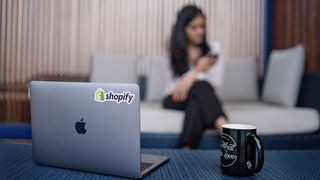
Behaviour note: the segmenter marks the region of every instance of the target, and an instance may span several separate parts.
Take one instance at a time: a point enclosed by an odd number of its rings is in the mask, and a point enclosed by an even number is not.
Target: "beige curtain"
[[[30,122],[30,108],[27,96],[27,89],[30,79],[44,76],[53,80],[58,79],[73,81],[75,77],[88,77],[90,69],[90,56],[94,53],[117,55],[138,55],[140,60],[139,67],[140,74],[146,73],[147,61],[149,56],[166,54],[166,46],[177,11],[187,4],[194,3],[201,7],[207,16],[208,41],[220,41],[223,48],[225,57],[261,57],[261,39],[262,25],[261,18],[263,1],[255,0],[0,0],[0,121],[11,122]]]
[[[208,23],[208,41],[216,40],[221,42],[226,57],[243,57],[254,56],[258,58],[261,56],[261,11],[262,1],[255,0],[135,0],[1,0],[0,23],[0,69],[0,82],[17,83],[26,81],[36,73],[56,73],[89,75],[90,66],[90,56],[94,53],[119,55],[133,54],[140,56],[140,72],[144,73],[146,69],[146,62],[149,56],[165,54],[166,46],[177,11],[187,4],[194,3],[201,7],[207,15]]]

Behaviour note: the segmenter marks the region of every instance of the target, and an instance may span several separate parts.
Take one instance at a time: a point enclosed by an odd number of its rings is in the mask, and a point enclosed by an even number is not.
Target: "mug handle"
[[[257,135],[253,134],[249,134],[247,137],[248,138],[249,142],[253,142],[249,140],[253,140],[254,143],[256,148],[258,151],[258,161],[256,166],[252,165],[252,162],[249,160],[247,160],[247,167],[251,172],[256,173],[260,171],[262,169],[264,161],[264,149],[260,139]]]

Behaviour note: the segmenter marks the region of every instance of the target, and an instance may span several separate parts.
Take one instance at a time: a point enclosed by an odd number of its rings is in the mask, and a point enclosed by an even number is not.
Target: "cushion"
[[[308,108],[288,108],[277,105],[256,102],[240,103],[236,103],[226,103],[224,106],[226,113],[227,113],[231,123],[241,123],[250,124],[256,126],[259,134],[270,135],[276,135],[304,133],[311,133],[317,131],[319,128],[319,116],[316,110]],[[141,108],[141,132],[146,133],[176,134],[181,133],[183,124],[184,113],[183,111],[162,109],[159,103],[142,103]],[[213,133],[213,130],[207,130],[206,133]]]
[[[147,78],[147,89],[146,100],[149,101],[159,101],[163,98],[165,87],[166,89],[166,81],[164,78],[166,77],[166,73],[170,67],[168,58],[165,56],[154,56],[156,57],[151,57],[149,60],[149,64],[148,69],[149,67],[149,72]]]
[[[298,107],[300,108],[290,108],[277,105],[270,104],[264,103],[252,102],[250,103],[226,103],[225,108],[230,118],[230,123],[238,123],[251,124],[256,126],[260,134],[272,135],[279,134],[279,135],[284,134],[313,133],[312,132],[318,131],[320,126],[319,121],[319,114],[315,109]]]
[[[135,56],[114,56],[97,54],[92,56],[92,63],[90,79],[91,82],[110,83],[137,83],[138,79],[137,66],[138,68],[138,58]]]
[[[302,45],[298,45],[292,48],[284,50],[275,50],[271,53],[264,86],[263,91],[263,95],[262,99],[264,102],[268,102],[277,104],[282,105],[288,107],[294,107],[296,104],[300,85],[304,67],[304,48]]]
[[[242,59],[232,59],[225,61],[223,78],[222,85],[218,90],[218,93],[223,101],[257,101],[258,98],[257,83],[256,60],[253,58],[244,58]]]

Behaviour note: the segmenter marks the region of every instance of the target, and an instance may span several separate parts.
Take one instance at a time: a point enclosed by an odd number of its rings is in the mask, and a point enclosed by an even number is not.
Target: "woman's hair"
[[[197,7],[193,5],[190,5],[183,7],[181,11],[178,14],[176,23],[173,28],[171,36],[169,49],[171,61],[171,66],[173,73],[174,76],[180,76],[189,70],[188,61],[188,54],[187,50],[188,40],[185,30],[187,26],[196,16],[200,15],[204,17],[206,17],[205,16],[201,10]],[[203,42],[198,46],[200,47],[202,51],[202,55],[205,55],[210,49],[206,40],[206,36],[205,34]]]

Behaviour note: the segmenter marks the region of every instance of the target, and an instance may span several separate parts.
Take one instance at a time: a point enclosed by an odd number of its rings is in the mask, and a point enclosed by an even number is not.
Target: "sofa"
[[[222,76],[219,78],[213,79],[212,83],[215,88],[216,92],[221,99],[230,123],[241,123],[250,124],[256,126],[259,134],[265,143],[266,148],[273,149],[300,148],[320,148],[320,145],[314,145],[313,141],[319,141],[320,137],[318,133],[320,125],[318,106],[311,105],[301,99],[307,99],[306,91],[300,98],[303,87],[300,85],[303,84],[302,79],[304,59],[304,49],[302,45],[298,45],[294,47],[286,50],[276,50],[271,53],[268,66],[261,91],[259,91],[258,84],[257,62],[255,58],[219,59],[223,65],[219,65],[220,69],[214,69],[219,73],[212,72],[217,76]],[[164,78],[166,69],[164,68],[169,68],[168,61],[165,56],[157,56],[149,58],[148,71],[145,77],[141,78],[136,83],[140,84],[141,96],[144,97],[141,103],[141,119],[142,147],[155,148],[173,148],[177,147],[177,141],[182,130],[184,114],[183,111],[163,109],[161,103],[163,96],[163,91],[166,85]],[[200,144],[200,148],[219,148],[219,136],[213,129],[207,129]],[[129,72],[125,75],[130,79],[130,83],[135,83],[131,78],[138,75],[132,69],[138,65],[128,66],[121,65],[121,72]],[[91,79],[92,82],[114,82],[109,78],[115,75],[104,71],[104,76],[109,77],[108,81]],[[133,61],[138,62],[136,56],[128,57],[122,59],[121,63],[128,61]],[[117,67],[117,61],[112,61],[112,63],[105,63],[115,71],[113,67]],[[94,56],[92,61],[96,61],[95,56],[101,61],[104,57],[100,55]],[[103,61],[107,61],[111,57],[107,55]],[[318,81],[313,84],[320,84],[320,79],[318,76]],[[314,98],[319,98],[319,94],[314,94]],[[94,68],[103,68],[103,66],[98,65]],[[92,75],[97,70],[92,68]]]
[[[309,74],[302,77],[303,67],[303,45],[298,46],[284,50],[276,50],[271,53],[266,71],[262,74],[264,78],[259,78],[256,70],[258,66],[257,61],[252,57],[247,58],[219,59],[212,73],[213,79],[210,83],[214,85],[216,92],[223,101],[224,107],[231,123],[245,123],[255,125],[266,149],[320,149],[319,115],[320,109],[320,74]],[[138,76],[138,56],[114,56],[97,54],[92,56],[91,72],[89,82],[137,83],[140,87],[141,107],[141,147],[146,148],[176,148],[183,123],[183,112],[179,111],[163,109],[160,102],[163,97],[163,90],[166,84],[163,73],[165,68],[169,68],[167,58],[163,56],[150,57],[146,74]],[[31,139],[31,128],[29,124],[0,124],[0,138]],[[198,148],[219,149],[219,134],[212,130],[206,130]],[[45,77],[40,80],[50,80],[79,81],[79,79],[62,78]],[[83,77],[80,81],[84,81]]]

